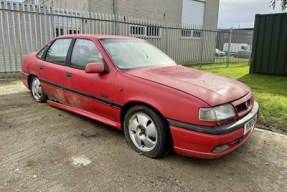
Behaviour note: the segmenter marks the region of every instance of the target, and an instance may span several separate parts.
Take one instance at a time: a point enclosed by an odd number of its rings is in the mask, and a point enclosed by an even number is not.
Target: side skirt
[[[121,126],[121,124],[103,117],[100,116],[86,111],[69,106],[56,102],[49,100],[46,102],[51,106],[58,108],[75,113],[92,119],[103,123],[116,128],[120,130],[122,129]]]

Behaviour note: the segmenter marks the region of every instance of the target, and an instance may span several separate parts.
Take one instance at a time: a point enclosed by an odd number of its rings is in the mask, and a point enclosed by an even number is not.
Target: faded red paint
[[[213,128],[220,123],[214,122],[204,122],[199,120],[199,109],[227,103],[237,104],[246,99],[251,99],[252,103],[248,109],[238,115],[234,120],[239,119],[251,111],[254,101],[249,87],[237,81],[200,71],[181,66],[147,68],[127,71],[123,71],[116,68],[100,43],[98,39],[111,38],[119,38],[136,39],[131,37],[98,35],[64,35],[59,38],[81,38],[88,39],[94,42],[103,56],[103,58],[109,69],[109,73],[102,74],[86,73],[95,70],[105,70],[100,68],[95,69],[93,65],[85,71],[65,66],[52,64],[36,58],[36,53],[26,55],[23,60],[22,70],[25,74],[33,75],[45,81],[42,81],[42,88],[51,100],[54,100],[58,102],[48,101],[50,105],[74,112],[102,122],[122,130],[121,123],[121,109],[112,103],[116,103],[125,106],[133,102],[145,104],[155,109],[165,118],[200,126]],[[234,150],[245,142],[253,131],[251,131],[243,137],[243,127],[233,132],[221,135],[212,135],[188,130],[173,126],[170,126],[175,152],[185,155],[203,158],[215,158],[226,154]],[[232,142],[241,137],[245,138],[239,143],[232,144],[232,147],[221,153],[216,154],[211,151],[216,145],[220,145]],[[111,101],[112,104],[91,99],[82,95],[62,89],[45,82],[46,81],[51,82],[58,85],[105,100]],[[21,77],[25,86],[29,87],[27,75],[22,74]],[[73,78],[67,78],[66,73],[71,73]],[[222,123],[229,123],[224,121]]]
[[[86,65],[85,70],[86,73],[103,73],[104,71],[104,64],[102,63],[90,63]]]

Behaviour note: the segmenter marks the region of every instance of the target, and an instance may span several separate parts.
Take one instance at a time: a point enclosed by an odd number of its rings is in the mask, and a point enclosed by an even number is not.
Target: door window
[[[53,63],[59,64],[61,65],[65,65],[67,55],[72,39],[57,39],[49,49],[47,52],[46,57],[46,61]]]
[[[85,66],[89,63],[98,62],[102,62],[102,58],[103,58],[101,54],[94,43],[93,41],[82,39],[77,39],[73,49],[71,61],[71,67],[79,69],[85,69]]]
[[[48,49],[49,45],[46,46],[37,54],[37,58],[42,59],[43,56],[46,50]]]

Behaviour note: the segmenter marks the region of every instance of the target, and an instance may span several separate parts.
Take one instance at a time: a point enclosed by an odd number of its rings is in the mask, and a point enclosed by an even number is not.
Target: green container
[[[260,73],[276,75],[283,75],[287,76],[287,14],[269,14],[267,15],[256,15],[255,22],[254,35],[251,60],[250,73]]]

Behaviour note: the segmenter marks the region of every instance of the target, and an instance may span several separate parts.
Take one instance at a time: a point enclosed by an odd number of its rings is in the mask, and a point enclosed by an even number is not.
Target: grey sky
[[[240,28],[250,28],[254,27],[254,24],[255,14],[276,13],[281,13],[282,11],[281,12],[280,1],[274,10],[273,9],[270,5],[270,0],[220,0],[219,16],[219,20],[218,24],[219,28],[231,28],[229,27],[238,28],[240,25]]]

